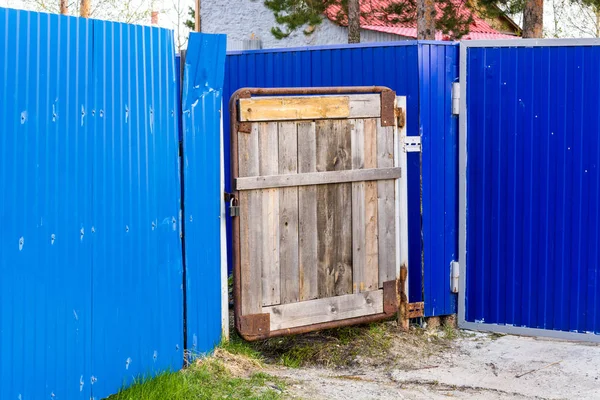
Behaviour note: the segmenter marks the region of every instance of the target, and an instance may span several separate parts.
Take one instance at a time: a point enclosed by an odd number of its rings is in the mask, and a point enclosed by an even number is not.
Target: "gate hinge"
[[[456,261],[452,261],[451,264],[451,277],[450,281],[451,285],[451,292],[454,293],[458,293],[459,291],[459,284],[460,266],[458,262]]]
[[[412,152],[421,152],[421,140],[420,136],[405,136],[403,139],[403,150],[405,153]]]
[[[452,114],[455,115],[459,115],[460,113],[460,82],[453,82],[452,87]]]

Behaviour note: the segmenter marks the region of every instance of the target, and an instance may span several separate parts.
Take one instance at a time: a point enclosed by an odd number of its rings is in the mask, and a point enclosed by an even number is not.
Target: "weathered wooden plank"
[[[317,250],[318,258],[318,292],[320,298],[352,293],[352,231],[351,184],[346,183],[317,186],[317,224],[318,246]],[[338,171],[351,169],[351,149],[350,128],[346,120],[317,121],[316,129],[317,155],[317,171]]]
[[[317,191],[316,186],[300,186],[298,190],[299,212],[299,300],[304,301],[318,298],[317,273]],[[315,122],[300,122],[298,126],[298,172],[303,173],[316,171],[316,131]]]
[[[279,247],[279,194],[277,189],[262,189],[262,222],[254,226],[256,236],[262,237],[262,276],[262,305],[266,306],[280,303],[280,270]],[[279,160],[278,155],[278,123],[269,122],[259,124],[260,171],[260,175],[268,175],[278,173]]]
[[[270,121],[345,118],[376,118],[381,116],[380,94],[356,94],[356,95],[308,96],[257,97],[239,100],[240,116],[240,121],[244,122],[253,121]]]
[[[261,278],[262,269],[261,264],[261,258],[262,249],[260,245],[262,237],[254,231],[254,227],[260,225],[262,217],[261,198],[261,191],[240,192],[240,248],[241,292],[241,307],[243,315],[256,314],[261,312],[262,305]],[[258,126],[254,124],[250,133],[238,135],[238,176],[249,176],[258,175],[259,171],[258,144]]]
[[[270,314],[270,327],[271,331],[296,327],[363,316],[383,313],[383,290],[373,291],[339,296],[335,297],[325,298],[263,308],[261,312]]]
[[[352,182],[352,245],[353,253],[352,257],[353,277],[353,292],[357,293],[365,291],[366,260],[365,213],[365,181]],[[352,168],[355,170],[363,170],[364,166],[365,136],[364,133],[364,120],[350,120],[351,132]]]
[[[369,181],[365,183],[365,252],[366,265],[364,278],[366,290],[375,290],[378,286],[379,277],[378,256],[378,212],[377,207],[378,203],[377,196],[377,181]],[[377,119],[368,119],[364,121],[364,137],[365,141],[364,150],[364,168],[377,168]]]
[[[285,97],[263,97],[244,99],[240,99],[240,121],[270,121],[293,120],[315,119],[332,118],[345,118],[349,116],[350,109],[348,96],[309,96],[297,97],[287,96]]]
[[[279,189],[279,208],[280,214],[279,227],[280,235],[279,250],[280,264],[281,304],[296,302],[299,300],[299,289],[298,232],[298,188],[294,187]],[[281,122],[279,126],[279,174],[296,174],[298,167],[298,147],[297,126],[296,122]]]
[[[379,118],[381,115],[381,94],[357,94],[355,95],[350,95],[349,98],[350,109],[349,118]]]
[[[377,181],[378,199],[378,241],[379,283],[379,287],[383,287],[383,282],[390,280],[396,279],[396,251],[395,184],[394,180]],[[388,168],[394,165],[394,127],[382,127],[377,123],[377,164],[378,168]]]
[[[288,175],[276,175],[249,177],[236,179],[236,190],[246,190],[270,188],[277,188],[298,186],[315,185],[381,180],[398,179],[401,175],[401,169],[397,167],[389,168],[378,168],[355,170],[333,171],[317,172]]]

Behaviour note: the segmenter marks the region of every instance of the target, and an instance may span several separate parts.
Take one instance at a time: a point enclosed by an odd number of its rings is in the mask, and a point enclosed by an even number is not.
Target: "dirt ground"
[[[416,335],[396,333],[387,357],[372,358],[356,355],[354,364],[341,369],[317,367],[286,368],[273,365],[267,366],[268,373],[283,378],[289,383],[286,390],[286,397],[308,399],[337,399],[341,400],[380,399],[445,399],[449,397],[460,399],[600,399],[600,346],[582,343],[513,336],[503,336],[463,331],[451,333],[457,337],[439,339],[448,332],[438,331]]]

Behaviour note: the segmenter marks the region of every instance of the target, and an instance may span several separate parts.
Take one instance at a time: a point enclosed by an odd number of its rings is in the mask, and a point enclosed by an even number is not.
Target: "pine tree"
[[[479,0],[480,11],[489,16],[495,16],[504,12],[508,14],[518,14],[523,13],[523,38],[539,38],[543,37],[543,10],[544,0]],[[585,3],[587,1],[600,1],[600,0],[572,0],[575,2]]]
[[[434,39],[435,31],[439,30],[452,39],[458,39],[468,33],[474,17],[469,13],[459,13],[459,8],[468,6],[467,1],[463,4],[458,4],[450,0],[395,0],[387,6],[382,8],[373,8],[371,12],[375,14],[383,21],[394,23],[401,22],[418,22],[419,39]],[[329,17],[341,25],[349,25],[349,0],[265,0],[265,6],[273,12],[278,25],[271,29],[272,34],[279,39],[285,38],[295,31],[303,27],[308,26],[304,31],[307,36],[314,31],[313,27],[320,24],[324,17],[323,13],[330,7],[336,5],[341,11]],[[423,10],[419,15],[418,10]]]

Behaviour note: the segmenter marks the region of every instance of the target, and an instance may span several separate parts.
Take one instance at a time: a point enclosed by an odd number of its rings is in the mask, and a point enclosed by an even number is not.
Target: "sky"
[[[150,10],[155,10],[159,12],[159,26],[175,30],[176,46],[185,49],[188,31],[183,25],[183,21],[190,19],[187,8],[194,5],[194,0],[92,0],[93,17],[97,18],[144,24],[150,24]],[[544,32],[546,37],[560,37],[564,38],[593,37],[597,36],[597,19],[592,11],[584,7],[572,4],[570,0],[545,0],[544,7]],[[58,0],[0,0],[0,6],[32,10],[57,12]],[[77,13],[77,0],[71,0],[70,11],[75,14]],[[521,16],[513,16],[514,21],[520,24],[522,20]]]

